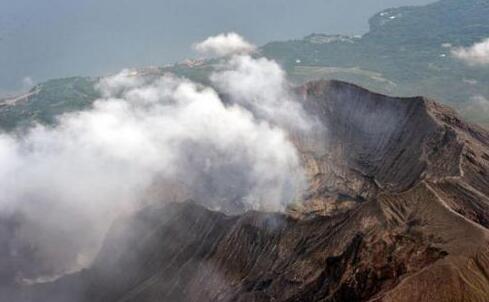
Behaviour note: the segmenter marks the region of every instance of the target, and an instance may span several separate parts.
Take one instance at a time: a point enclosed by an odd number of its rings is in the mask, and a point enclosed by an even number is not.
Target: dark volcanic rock
[[[146,208],[131,217],[121,218],[114,224],[98,257],[90,269],[48,284],[25,289],[25,301],[136,302],[165,301],[473,301],[489,301],[489,134],[480,128],[463,122],[449,109],[424,98],[400,99],[379,95],[346,83],[322,81],[308,84],[299,90],[306,108],[327,126],[328,132],[307,137],[291,134],[301,152],[312,183],[303,205],[291,207],[288,214],[249,212],[239,216],[230,216],[210,211],[192,202],[170,204],[166,206]]]

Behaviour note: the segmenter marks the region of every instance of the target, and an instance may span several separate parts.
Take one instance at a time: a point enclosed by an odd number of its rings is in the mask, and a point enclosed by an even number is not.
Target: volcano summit
[[[295,90],[307,113],[325,125],[329,131],[308,137],[290,135],[298,149],[310,184],[302,202],[289,205],[285,213],[250,211],[235,216],[209,210],[193,201],[148,206],[137,212],[118,219],[111,227],[100,251],[90,268],[48,283],[23,287],[22,301],[123,301],[127,302],[178,301],[489,301],[489,132],[463,121],[449,108],[424,98],[396,98],[377,94],[347,83],[332,81],[310,82]]]

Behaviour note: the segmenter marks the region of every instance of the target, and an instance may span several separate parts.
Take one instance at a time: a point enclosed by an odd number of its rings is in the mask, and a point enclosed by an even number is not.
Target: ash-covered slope
[[[489,133],[462,121],[449,109],[429,100],[418,98],[405,99],[382,96],[346,83],[322,81],[308,84],[299,90],[306,108],[315,115],[327,126],[328,132],[306,137],[295,135],[294,139],[302,153],[312,183],[303,205],[292,206],[287,214],[249,212],[239,216],[230,216],[210,211],[192,202],[147,208],[132,216],[120,219],[114,224],[98,257],[90,269],[51,283],[25,289],[24,298],[31,301],[147,302],[152,301],[489,301]]]

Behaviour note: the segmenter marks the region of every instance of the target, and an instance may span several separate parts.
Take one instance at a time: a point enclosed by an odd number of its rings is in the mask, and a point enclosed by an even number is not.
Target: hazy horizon
[[[256,1],[252,2],[241,0],[232,3],[222,0],[213,0],[205,2],[194,0],[171,0],[167,1],[147,0],[140,1],[120,0],[49,1],[19,0],[15,2],[0,0],[0,82],[0,96],[24,89],[33,83],[53,78],[81,75],[98,75],[117,71],[125,67],[171,64],[193,55],[190,43],[220,32],[237,31],[259,46],[269,41],[299,38],[311,33],[364,34],[368,28],[368,18],[378,11],[391,7],[431,3],[433,0],[368,0],[358,4],[351,0],[326,0],[294,1],[286,4],[279,0]]]

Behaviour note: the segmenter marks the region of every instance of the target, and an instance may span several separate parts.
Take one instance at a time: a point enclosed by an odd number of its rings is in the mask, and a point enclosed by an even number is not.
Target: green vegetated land
[[[442,0],[434,4],[418,7],[405,7],[383,10],[370,19],[370,31],[361,37],[351,36],[314,34],[303,39],[270,43],[260,48],[261,55],[278,61],[287,71],[292,81],[298,84],[315,79],[336,79],[351,82],[375,91],[391,95],[406,96],[421,95],[431,97],[446,103],[457,109],[468,119],[483,124],[489,124],[489,66],[470,66],[451,55],[453,47],[468,46],[489,37],[489,0]],[[45,82],[32,89],[28,95],[22,98],[0,101],[0,127],[7,130],[36,121],[52,123],[58,114],[83,109],[90,105],[99,95],[93,86],[97,79],[76,77]],[[199,64],[179,64],[169,67],[160,68],[159,73],[170,72],[201,82],[206,82],[209,74],[213,69],[214,61],[206,61]]]
[[[356,83],[369,89],[388,94],[403,96],[421,95],[436,98],[458,109],[470,120],[485,123],[489,122],[489,108],[480,108],[480,95],[489,100],[489,66],[470,66],[451,55],[453,47],[469,46],[489,37],[489,0],[443,0],[430,5],[419,7],[405,7],[385,10],[370,18],[370,31],[362,37],[353,37],[313,34],[301,40],[269,43],[262,48],[262,53],[281,62],[287,69],[294,80],[301,82],[315,78],[338,79]]]
[[[0,128],[7,130],[11,130],[17,127],[26,126],[34,121],[46,124],[51,124],[55,121],[56,117],[63,113],[77,111],[87,108],[99,96],[94,86],[96,82],[95,79],[80,77],[62,79],[51,80],[38,85],[24,95],[13,98],[0,101]]]

